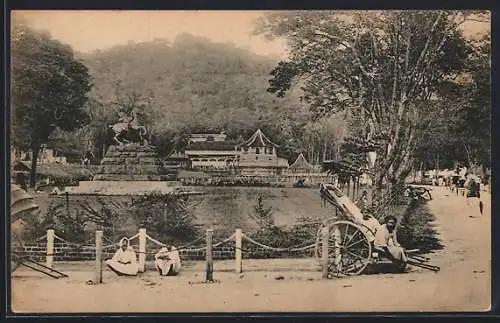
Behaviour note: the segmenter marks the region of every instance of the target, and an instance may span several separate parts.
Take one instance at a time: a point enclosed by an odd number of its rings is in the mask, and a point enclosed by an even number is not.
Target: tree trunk
[[[375,176],[375,177],[372,184],[372,205],[374,209],[378,209],[382,201],[382,177],[378,176]],[[380,215],[378,214],[374,214],[372,215],[378,219],[379,219]]]
[[[325,136],[323,150],[323,157],[322,155],[323,160],[326,160],[327,153],[328,141],[328,132],[325,132]]]
[[[31,162],[30,179],[30,187],[35,189],[37,180],[36,181],[37,174],[36,167],[37,169],[38,158],[40,150],[40,146],[36,146],[32,148],[32,158]]]

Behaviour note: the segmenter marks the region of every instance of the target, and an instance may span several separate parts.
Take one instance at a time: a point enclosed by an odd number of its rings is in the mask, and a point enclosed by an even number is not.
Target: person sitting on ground
[[[397,271],[403,272],[405,268],[408,260],[404,248],[402,248],[397,239],[397,234],[396,227],[397,221],[396,217],[390,215],[385,218],[385,224],[380,226],[376,233],[374,242],[376,250],[382,253],[386,257],[392,261],[396,266]]]
[[[120,248],[116,252],[112,258],[106,261],[107,266],[114,272],[120,276],[136,276],[138,273],[138,266],[136,254],[132,247],[129,244],[129,240],[126,238],[122,238],[120,241]]]
[[[181,261],[178,250],[173,246],[171,248],[165,247],[161,248],[155,256],[155,265],[160,275],[165,276],[174,276],[180,273],[181,265]]]

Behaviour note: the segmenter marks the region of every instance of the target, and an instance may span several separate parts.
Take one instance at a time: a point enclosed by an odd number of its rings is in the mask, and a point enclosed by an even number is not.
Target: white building
[[[249,139],[242,143],[231,141],[225,141],[226,135],[222,134],[217,135],[211,134],[201,134],[191,137],[191,141],[185,151],[185,155],[190,159],[192,168],[201,170],[218,169],[236,169],[243,175],[272,175],[281,174],[283,169],[288,168],[288,162],[285,158],[278,157],[276,149],[279,146],[273,143],[259,128]]]
[[[238,156],[236,153],[234,148],[237,143],[230,141],[199,141],[197,142],[193,142],[189,144],[184,153],[191,162],[191,167],[194,169],[204,170],[215,169],[226,169],[237,166]]]

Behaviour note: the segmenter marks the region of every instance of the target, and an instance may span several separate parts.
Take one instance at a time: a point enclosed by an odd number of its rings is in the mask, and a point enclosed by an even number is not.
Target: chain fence
[[[241,250],[244,258],[248,259],[271,258],[301,257],[313,255],[312,251],[315,247],[315,239],[300,244],[296,246],[284,248],[277,246],[271,246],[256,240],[244,233],[241,236],[243,246],[239,249],[236,245],[236,234],[234,233],[227,238],[213,241],[212,246],[213,258],[217,260],[230,259],[234,258],[236,250]],[[96,246],[86,243],[78,243],[70,241],[54,233],[53,253],[54,261],[66,261],[89,260],[95,259]],[[205,260],[207,247],[205,239],[205,235],[200,235],[190,242],[176,247],[181,257],[186,260]],[[37,260],[41,260],[47,256],[47,234],[45,234],[30,243],[26,243],[19,247],[14,251]],[[133,241],[139,239],[139,232],[128,238],[129,242],[135,242],[130,244],[138,254],[146,254],[148,259],[153,259],[153,257],[161,248],[171,246],[172,244],[165,243],[146,234],[147,247],[145,252],[139,250],[138,243]],[[114,242],[106,237],[102,239],[108,243],[102,246],[103,254],[105,258],[110,258],[116,251],[119,246],[119,242]]]

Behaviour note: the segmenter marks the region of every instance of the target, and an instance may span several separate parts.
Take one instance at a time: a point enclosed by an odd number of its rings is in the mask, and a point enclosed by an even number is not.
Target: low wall
[[[67,243],[54,243],[54,261],[70,261],[95,260],[95,247],[88,245],[79,246]],[[304,251],[285,252],[268,250],[261,247],[245,246],[246,242],[243,242],[243,250],[242,255],[243,259],[287,258],[311,257],[314,254],[312,249]],[[38,243],[26,244],[22,247],[11,250],[36,261],[45,261],[46,257],[46,243]],[[235,253],[234,243],[227,243],[227,244],[213,248],[213,260],[220,260],[235,259]],[[196,248],[180,249],[179,252],[182,260],[205,260],[205,250],[195,250],[204,246],[197,246]],[[154,254],[160,250],[160,246],[154,245],[147,248],[147,260],[154,260]],[[102,258],[107,259],[112,257],[116,250],[113,246],[104,250]],[[138,255],[138,245],[131,245]]]
[[[78,187],[66,187],[66,191],[70,194],[83,195],[89,194],[110,195],[143,195],[155,191],[163,193],[171,193],[177,188],[181,188],[182,186],[180,182],[176,181],[80,181]]]

